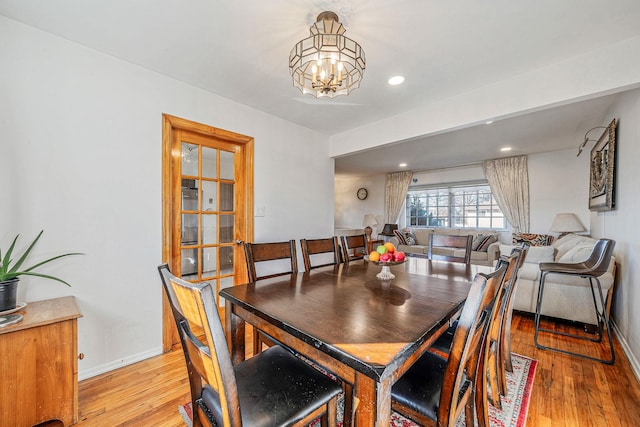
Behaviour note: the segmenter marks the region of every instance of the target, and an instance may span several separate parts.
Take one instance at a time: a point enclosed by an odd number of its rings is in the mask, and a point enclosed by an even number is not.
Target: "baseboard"
[[[629,362],[636,378],[640,383],[640,364],[638,360],[632,351],[626,340],[619,329],[617,325],[614,321],[610,319],[611,324],[615,334],[618,339]]]
[[[79,370],[78,375],[78,379],[79,381],[109,372],[122,367],[145,360],[152,357],[162,354],[162,347],[157,347],[141,353],[135,354],[123,359],[118,360],[89,369],[83,370]]]

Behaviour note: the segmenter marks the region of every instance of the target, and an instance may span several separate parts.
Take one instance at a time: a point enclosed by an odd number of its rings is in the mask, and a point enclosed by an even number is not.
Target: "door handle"
[[[235,243],[237,244],[235,245],[241,245],[245,242],[241,241],[243,240],[237,239]]]

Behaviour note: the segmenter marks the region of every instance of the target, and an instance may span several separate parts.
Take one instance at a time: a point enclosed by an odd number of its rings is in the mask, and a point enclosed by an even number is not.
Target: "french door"
[[[196,283],[207,282],[215,289],[216,303],[223,319],[224,302],[220,300],[218,293],[223,288],[246,282],[246,268],[242,242],[253,240],[253,138],[163,114],[163,260],[168,263],[172,272],[183,279]],[[163,296],[163,347],[165,352],[179,341],[167,298]]]

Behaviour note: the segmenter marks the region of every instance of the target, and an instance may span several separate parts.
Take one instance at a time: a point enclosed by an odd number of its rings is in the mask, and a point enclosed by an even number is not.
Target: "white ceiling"
[[[335,134],[407,112],[415,108],[578,55],[640,34],[640,0],[540,0],[532,1],[494,0],[489,1],[467,0],[271,0],[267,1],[179,0],[0,0],[0,14],[255,108],[328,135]],[[578,146],[587,129],[608,122],[604,116],[614,97],[608,96],[469,129],[458,130],[422,139],[336,159],[336,172],[364,174],[396,170],[403,156],[412,156],[412,169],[421,170],[480,161],[494,145],[512,145],[514,155]],[[316,16],[325,9],[337,12],[347,31],[345,35],[361,43],[368,61],[361,86],[349,96],[318,100],[293,88],[288,69],[288,54],[295,43],[306,36]],[[385,82],[396,73],[406,76],[404,85],[392,87]],[[464,150],[457,144],[466,141]]]

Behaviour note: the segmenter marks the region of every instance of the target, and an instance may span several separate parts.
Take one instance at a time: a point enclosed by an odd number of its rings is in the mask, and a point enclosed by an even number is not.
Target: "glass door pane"
[[[216,301],[220,307],[224,304],[218,295],[220,288],[234,285],[234,251],[235,241],[234,237],[235,203],[234,197],[235,185],[234,174],[236,157],[234,153],[212,145],[210,140],[185,133],[181,141],[182,157],[180,177],[182,185],[181,225],[182,237],[180,244],[181,264],[181,277],[194,283],[203,282],[211,283],[215,288]]]

